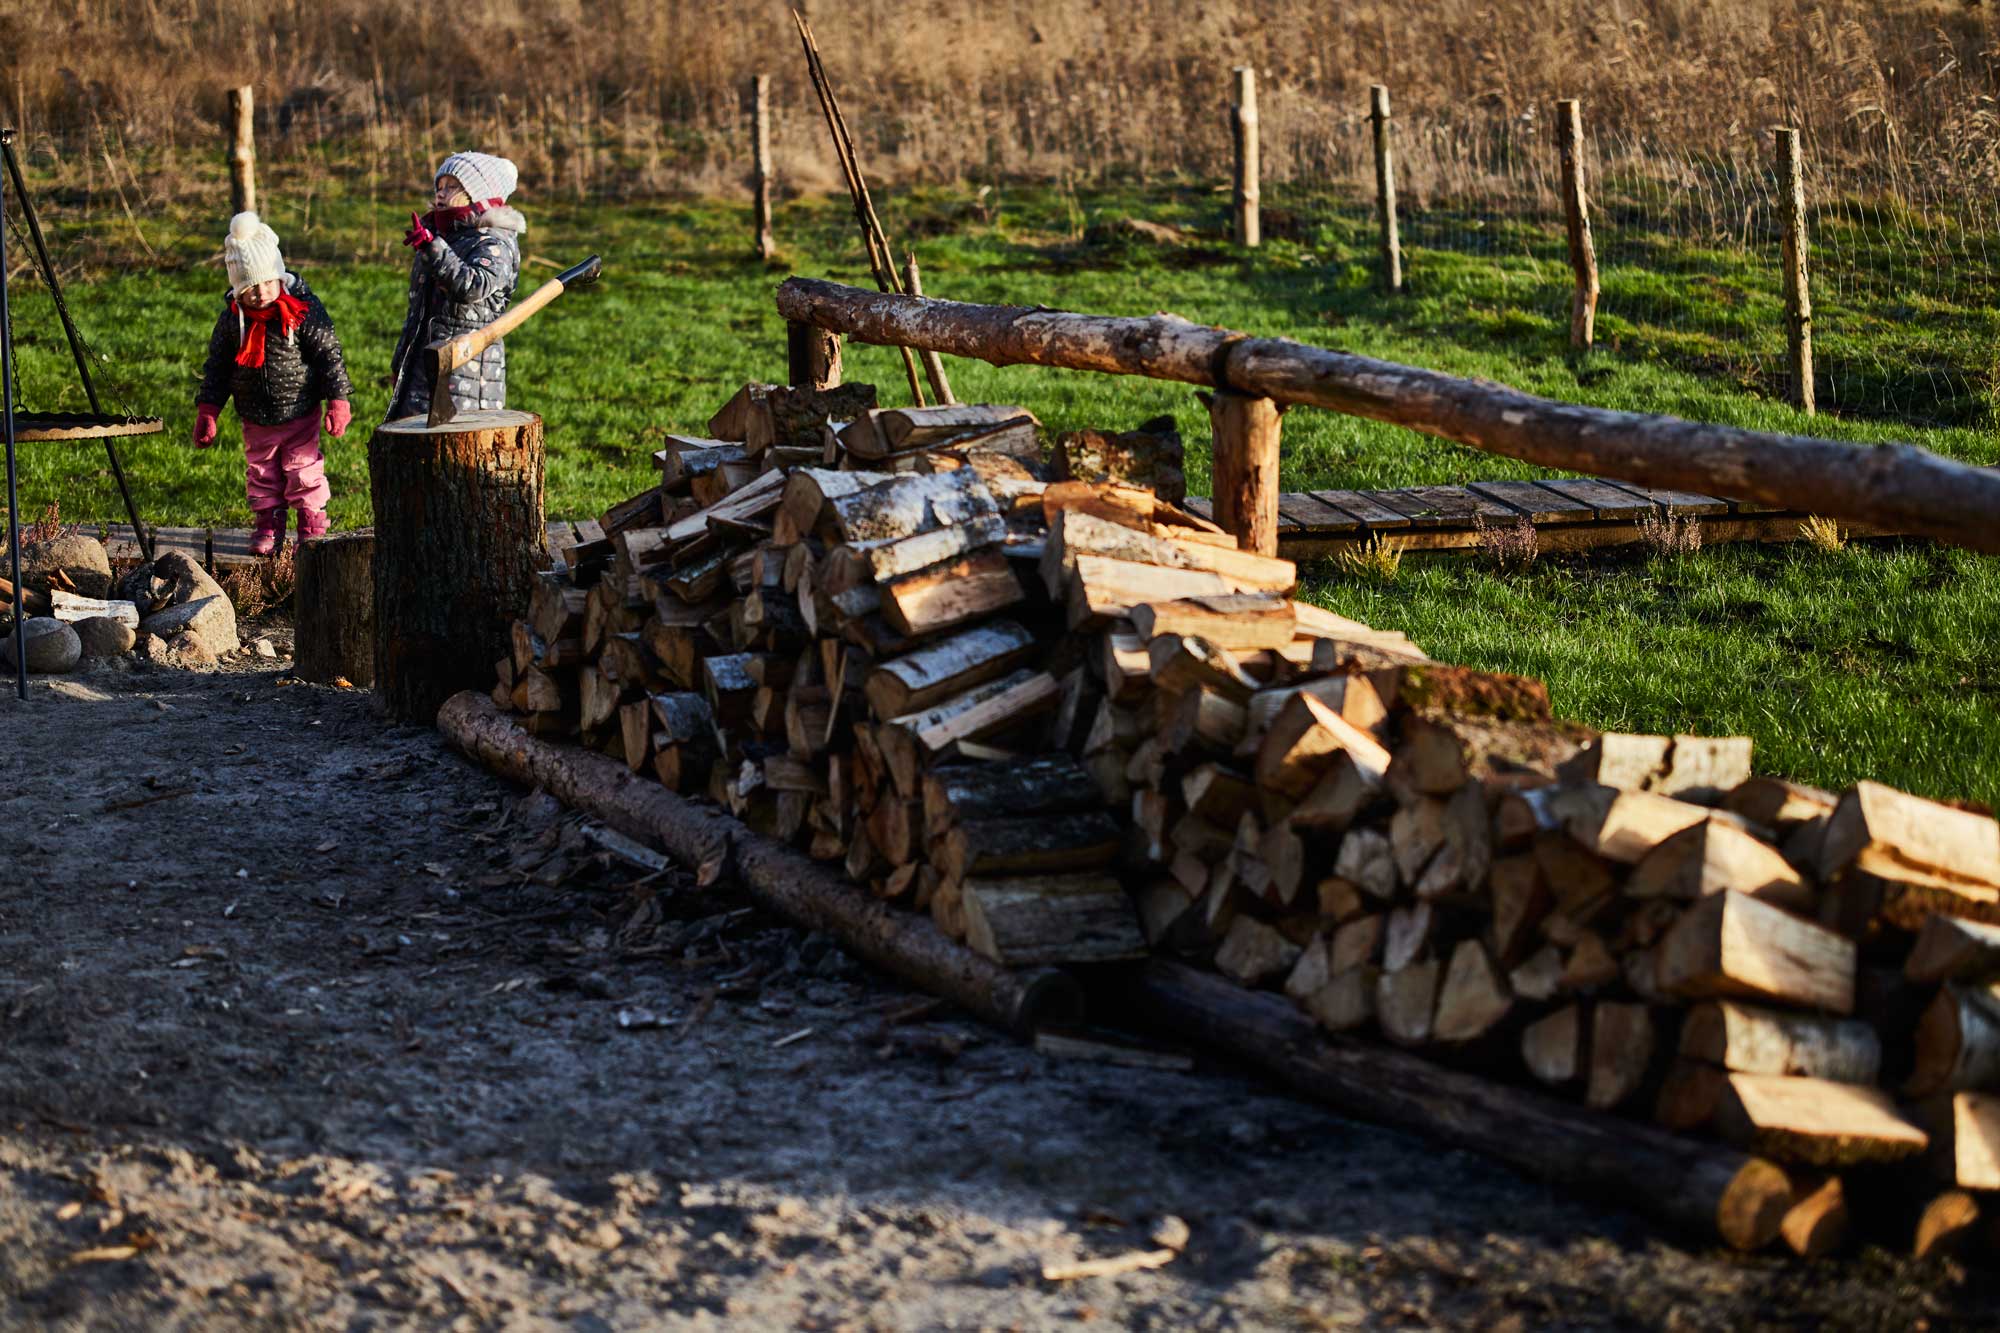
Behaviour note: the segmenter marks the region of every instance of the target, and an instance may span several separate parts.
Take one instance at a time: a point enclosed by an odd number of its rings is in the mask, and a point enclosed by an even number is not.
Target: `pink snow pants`
[[[331,496],[325,473],[325,461],[319,447],[320,415],[319,408],[276,427],[242,423],[246,458],[246,492],[251,511],[265,511],[290,507],[302,510],[324,510]]]

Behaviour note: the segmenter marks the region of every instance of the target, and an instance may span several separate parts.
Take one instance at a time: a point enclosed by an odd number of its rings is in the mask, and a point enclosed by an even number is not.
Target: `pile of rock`
[[[22,546],[22,578],[30,611],[46,612],[30,616],[23,625],[26,664],[32,673],[63,673],[87,659],[119,658],[129,653],[156,664],[184,669],[213,669],[221,657],[240,650],[234,606],[220,585],[187,554],[171,550],[114,580],[105,548],[95,538],[73,533]],[[0,665],[13,669],[14,638],[11,632],[0,638]]]

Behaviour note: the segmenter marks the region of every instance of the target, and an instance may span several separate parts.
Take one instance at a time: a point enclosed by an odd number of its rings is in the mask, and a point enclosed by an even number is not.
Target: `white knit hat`
[[[479,152],[457,152],[446,158],[437,170],[436,179],[449,175],[457,178],[475,204],[483,205],[493,199],[506,200],[516,187],[518,175],[515,165],[507,159]]]
[[[278,235],[254,213],[246,211],[233,216],[223,244],[223,252],[232,294],[265,281],[283,279],[286,272]]]

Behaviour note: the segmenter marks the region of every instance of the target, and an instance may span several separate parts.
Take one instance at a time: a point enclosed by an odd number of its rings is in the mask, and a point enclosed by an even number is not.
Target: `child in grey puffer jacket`
[[[520,270],[519,238],[526,230],[525,218],[506,203],[518,180],[515,166],[503,158],[476,152],[459,152],[441,162],[435,177],[434,206],[429,215],[414,215],[404,242],[416,251],[412,266],[406,320],[391,366],[395,385],[389,420],[429,412],[435,368],[423,351],[428,344],[481,328],[504,312],[513,294]],[[496,341],[475,359],[451,373],[447,387],[458,411],[505,408],[505,342]]]

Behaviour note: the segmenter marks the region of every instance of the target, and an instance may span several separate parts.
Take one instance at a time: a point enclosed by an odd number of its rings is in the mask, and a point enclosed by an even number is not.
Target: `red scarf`
[[[491,208],[502,206],[505,200],[496,197],[481,204],[471,204],[449,207],[435,208],[424,216],[425,227],[440,237]]]
[[[283,291],[271,305],[253,309],[239,306],[235,298],[231,298],[231,305],[245,321],[243,341],[235,362],[239,367],[260,368],[265,364],[267,328],[275,316],[279,322],[281,334],[288,339],[303,321],[308,311],[307,303],[287,291]]]

